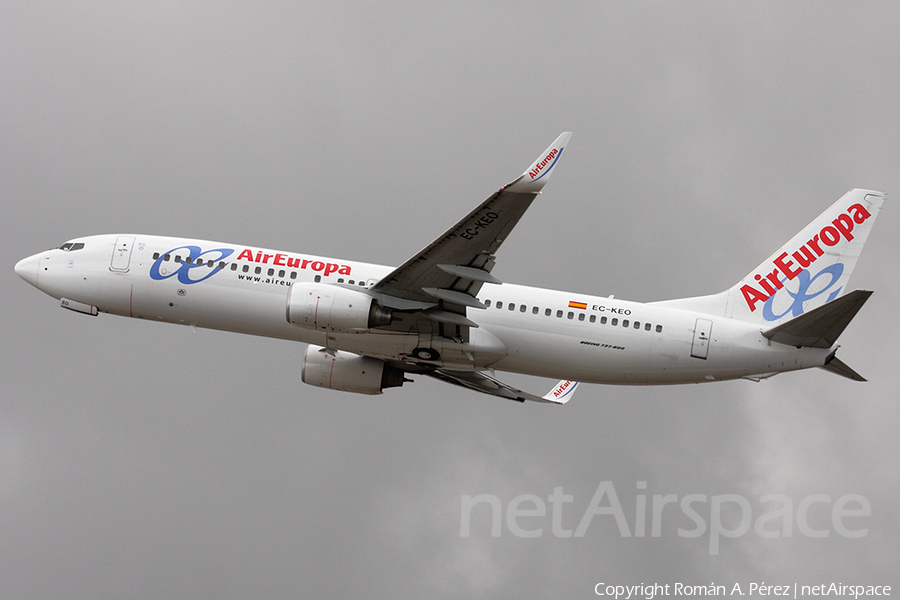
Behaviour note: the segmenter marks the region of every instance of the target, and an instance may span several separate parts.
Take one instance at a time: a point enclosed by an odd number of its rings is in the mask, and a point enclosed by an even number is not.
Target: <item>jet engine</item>
[[[287,301],[286,314],[288,322],[294,325],[318,331],[358,332],[381,326],[389,325],[391,321],[391,310],[381,306],[371,297],[360,291],[328,284],[304,283],[297,283],[291,286]]]
[[[343,351],[327,350],[319,346],[309,345],[302,364],[301,378],[304,383],[330,389],[366,394],[380,394],[385,388],[402,386],[405,380],[403,371],[378,359],[357,355]]]

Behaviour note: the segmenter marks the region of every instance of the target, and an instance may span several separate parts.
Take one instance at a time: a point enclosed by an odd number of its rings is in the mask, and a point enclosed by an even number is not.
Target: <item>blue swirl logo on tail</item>
[[[805,303],[829,291],[839,280],[844,270],[844,264],[837,262],[822,269],[812,276],[807,268],[795,276],[798,281],[798,288],[796,293],[784,287],[783,290],[793,298],[793,302],[783,313],[776,315],[773,311],[773,303],[778,294],[774,294],[766,300],[763,309],[763,317],[768,321],[776,321],[790,314],[792,318],[799,316],[805,312]],[[831,277],[827,284],[817,291],[809,293],[810,288],[816,280],[825,275]],[[842,285],[830,293],[826,300],[828,302],[836,298],[842,289]]]

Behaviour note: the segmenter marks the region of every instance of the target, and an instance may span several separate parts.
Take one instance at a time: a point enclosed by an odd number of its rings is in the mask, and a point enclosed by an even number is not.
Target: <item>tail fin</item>
[[[740,281],[728,290],[725,315],[734,318],[774,326],[799,316],[836,298],[843,292],[884,199],[884,193],[874,191],[853,189],[842,197],[799,233]]]

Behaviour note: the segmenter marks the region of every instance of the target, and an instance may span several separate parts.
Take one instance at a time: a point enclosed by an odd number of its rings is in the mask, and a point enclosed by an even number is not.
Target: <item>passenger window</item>
[[[165,261],[169,261],[171,257],[171,255],[170,254],[166,254],[163,259]]]
[[[338,278],[337,281],[337,283],[344,283],[344,279],[342,278]]]
[[[485,306],[489,308],[491,305],[491,301],[492,300],[488,299],[484,301]]]
[[[567,314],[567,318],[571,320],[572,319],[574,318],[574,313],[571,311],[570,310]]]
[[[179,263],[181,263],[181,259],[180,255],[176,255],[174,261],[174,262]]]
[[[154,252],[152,257],[153,257],[154,260],[156,260],[159,258],[160,254],[159,252]]]
[[[657,333],[661,333],[663,329],[664,328],[660,325],[656,325],[656,331]]]
[[[515,303],[510,303],[508,306],[508,310],[513,311],[515,308]]]
[[[218,266],[219,270],[221,270],[225,269],[226,263],[224,262],[220,262]]]
[[[502,308],[503,304],[503,302],[502,301],[498,301],[496,305],[497,308],[500,309]]]
[[[629,320],[625,319],[627,320],[623,320],[623,327],[627,328],[629,325]]]
[[[242,270],[245,274],[246,273],[249,271],[249,265],[245,265],[247,264],[243,265]]]
[[[526,312],[527,306],[523,304],[523,305],[520,306],[520,312],[522,313]]]
[[[606,324],[607,322],[607,318],[608,317],[605,316],[601,317],[600,322],[602,324]]]
[[[316,275],[314,279],[315,282],[321,282],[322,276],[320,275]]]
[[[351,285],[354,285],[355,283],[356,282],[352,279],[351,279],[347,282]]]
[[[585,314],[583,313],[579,313],[578,318],[579,321],[584,321],[585,317]]]
[[[257,266],[255,269],[255,274],[260,274],[262,270],[261,267]]]
[[[650,331],[651,329],[651,324],[649,323],[645,323],[645,331]]]
[[[635,330],[636,329],[640,329],[640,322],[635,321],[633,326]]]
[[[610,323],[613,326],[617,326],[618,324],[618,320],[617,318],[613,318]]]
[[[274,275],[274,271],[275,272],[273,268],[269,268],[267,272],[267,275],[270,276]]]
[[[535,316],[536,315],[539,313],[539,309],[536,305],[535,307],[533,307],[532,312]]]
[[[231,269],[232,271],[236,271],[238,267],[237,263],[231,263]]]
[[[297,276],[297,272],[296,271],[292,271],[290,275],[290,279],[295,280]]]
[[[285,275],[285,270],[279,270],[278,276],[279,278],[283,278]]]
[[[553,311],[549,308],[548,308],[546,309],[545,310],[545,316],[551,316],[552,312]]]
[[[557,310],[556,316],[558,317],[556,318],[562,318],[563,314],[563,311],[561,310]]]
[[[596,315],[591,315],[589,319],[590,323],[595,323],[596,321]]]
[[[185,258],[185,263],[188,264],[192,264],[193,260],[193,257],[189,256]]]

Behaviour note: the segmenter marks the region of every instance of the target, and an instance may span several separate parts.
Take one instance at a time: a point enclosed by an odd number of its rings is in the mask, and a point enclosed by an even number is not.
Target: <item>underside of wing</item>
[[[403,332],[437,335],[453,339],[468,340],[469,329],[478,325],[466,317],[467,308],[485,308],[476,297],[484,283],[501,283],[490,273],[495,264],[495,254],[545,184],[572,133],[564,133],[518,178],[493,194],[459,222],[376,284],[369,290],[382,305],[392,309],[398,318],[386,329]]]

